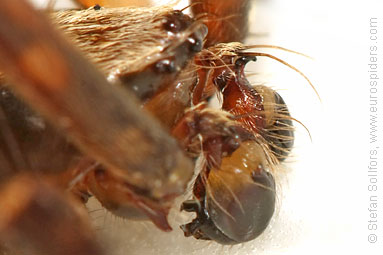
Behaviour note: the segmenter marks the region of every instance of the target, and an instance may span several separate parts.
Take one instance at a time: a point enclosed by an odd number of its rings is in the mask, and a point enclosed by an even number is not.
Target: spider
[[[194,199],[183,202],[182,209],[197,214],[197,219],[181,227],[186,236],[216,241],[223,244],[236,244],[254,239],[266,228],[274,212],[275,198],[274,166],[287,157],[293,145],[293,120],[282,97],[268,87],[250,85],[244,73],[245,64],[259,56],[271,57],[301,73],[295,68],[271,55],[249,51],[260,46],[248,46],[230,41],[243,41],[247,32],[247,16],[250,2],[245,0],[236,5],[229,1],[225,4],[218,1],[190,1],[195,19],[168,7],[139,9],[131,8],[108,9],[92,3],[90,8],[82,11],[63,11],[52,15],[52,20],[82,53],[74,49],[50,26],[48,21],[23,1],[5,2],[0,11],[0,67],[6,76],[0,76],[1,94],[0,122],[2,132],[0,157],[1,173],[1,207],[5,209],[0,218],[0,240],[5,252],[11,251],[41,254],[104,254],[85,218],[82,205],[92,194],[112,213],[130,219],[149,219],[163,231],[170,231],[167,215],[174,199],[183,193],[192,177],[195,157],[204,157],[204,163],[193,187]],[[218,111],[208,108],[208,101],[217,92],[222,95],[222,107]],[[37,229],[45,229],[38,235],[34,234]],[[92,65],[81,55],[91,60]]]

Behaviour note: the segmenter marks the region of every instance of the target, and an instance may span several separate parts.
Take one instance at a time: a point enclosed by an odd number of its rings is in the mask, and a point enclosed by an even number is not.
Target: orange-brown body
[[[269,129],[278,132],[284,129],[277,124],[289,119],[288,110],[280,112],[272,91],[262,87],[252,88],[244,74],[245,63],[251,59],[246,55],[242,43],[215,45],[220,42],[242,41],[247,33],[249,0],[238,3],[207,0],[190,4],[196,19],[166,8],[148,9],[104,9],[99,6],[79,12],[71,11],[54,14],[54,24],[64,30],[68,40],[81,49],[81,54],[66,42],[48,23],[47,19],[36,13],[23,1],[4,4],[0,10],[0,68],[6,75],[6,81],[0,76],[3,108],[7,111],[0,111],[0,128],[5,128],[5,139],[0,138],[0,165],[5,166],[0,173],[0,182],[6,194],[10,194],[20,183],[30,187],[37,200],[41,195],[37,185],[48,191],[53,183],[58,193],[68,189],[85,203],[92,194],[112,213],[126,218],[149,219],[161,229],[167,231],[171,229],[167,221],[167,215],[174,199],[185,191],[186,184],[191,179],[194,158],[201,154],[205,159],[205,164],[194,186],[194,197],[212,210],[221,210],[206,229],[198,232],[198,223],[192,227],[183,227],[185,234],[204,239],[212,239],[225,244],[243,242],[255,238],[267,225],[274,210],[275,190],[272,174],[274,164],[278,163],[279,155],[273,148],[279,149],[280,144],[274,145],[274,138],[281,140],[279,135],[269,135]],[[39,241],[32,238],[30,230],[0,216],[0,238],[13,248],[20,241],[17,237],[3,238],[4,234],[13,228],[30,240],[34,252],[62,254],[49,247],[44,251]],[[228,206],[232,205],[234,198],[237,208],[229,213],[229,217],[240,217],[241,222],[249,220],[254,223],[251,235],[242,238],[242,227],[232,231],[225,225]],[[62,158],[53,169],[42,166],[44,152],[51,156],[52,136],[62,148],[58,153]],[[208,110],[207,101],[217,92],[223,95],[222,110]],[[250,205],[241,216],[241,202],[259,207],[260,218],[252,218]],[[22,107],[12,108],[19,103],[15,96],[10,103],[4,101],[6,95],[15,93],[21,99]],[[76,247],[93,246],[96,254],[102,253],[98,247],[85,240]],[[34,144],[23,138],[34,136],[48,143]],[[27,131],[8,131],[20,126],[14,116],[20,118]],[[225,237],[206,234],[218,227]],[[28,154],[24,163],[18,161],[23,153]],[[144,23],[127,29],[136,20]],[[86,237],[89,229],[77,230]],[[132,35],[132,30],[144,37],[140,39]],[[34,172],[19,179],[23,172]],[[125,14],[130,12],[130,19],[124,21]],[[19,215],[30,213],[27,207]],[[74,254],[86,254],[80,248]],[[7,186],[14,178],[16,185]],[[291,131],[291,123],[287,123],[287,130]],[[290,145],[282,151],[289,153]],[[52,223],[47,229],[55,230]],[[84,5],[94,4],[83,0]],[[206,45],[201,44],[206,35]],[[36,165],[29,164],[32,158]],[[70,218],[63,221],[71,224]],[[46,211],[52,212],[51,205]],[[208,207],[214,203],[216,208]],[[291,140],[289,132],[286,137]]]

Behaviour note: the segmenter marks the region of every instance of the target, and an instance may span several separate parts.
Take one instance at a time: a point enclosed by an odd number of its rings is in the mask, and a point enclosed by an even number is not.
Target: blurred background
[[[368,254],[377,254],[383,243],[382,223],[378,227],[378,241],[374,244],[368,243],[367,222],[369,218],[367,185],[368,185],[367,169],[369,153],[369,100],[368,73],[370,18],[377,16],[380,36],[383,29],[382,5],[379,1],[352,1],[340,0],[336,1],[324,0],[320,1],[306,0],[256,0],[251,15],[251,33],[247,44],[267,44],[280,46],[307,54],[311,59],[278,50],[270,50],[264,51],[274,55],[297,67],[308,76],[318,91],[322,100],[321,102],[305,80],[295,72],[271,59],[259,58],[257,62],[249,64],[247,71],[256,75],[251,76],[252,84],[263,83],[274,88],[282,95],[290,109],[291,115],[303,123],[311,133],[312,141],[303,127],[297,124],[296,143],[291,158],[281,170],[278,210],[270,226],[260,238],[246,244],[228,247],[184,237],[177,225],[187,221],[194,215],[180,214],[176,208],[171,212],[174,229],[173,233],[164,233],[155,228],[151,223],[124,221],[108,213],[97,204],[91,205],[90,214],[101,237],[111,249],[111,254],[249,254],[309,254],[334,254],[352,252],[362,252]],[[57,7],[71,7],[70,2],[57,0]],[[383,221],[381,206],[378,215],[378,223]],[[46,1],[35,0],[40,7],[45,7]],[[377,184],[383,190],[382,176]],[[382,60],[382,51],[378,49],[378,54]],[[187,6],[185,2],[181,1],[180,6]],[[379,40],[383,43],[383,35]],[[382,67],[380,73],[383,78]]]

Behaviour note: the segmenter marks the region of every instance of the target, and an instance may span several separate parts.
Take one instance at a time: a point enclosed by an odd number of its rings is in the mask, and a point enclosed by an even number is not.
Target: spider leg
[[[70,197],[45,180],[36,178],[28,174],[24,174],[16,177],[6,184],[1,187],[0,194],[0,206],[2,209],[0,216],[0,242],[3,247],[19,254],[27,254],[40,255],[44,254],[59,255],[69,254],[76,255],[82,255],[89,254],[100,255],[104,254],[98,243],[96,238],[88,221],[87,213],[81,205]]]

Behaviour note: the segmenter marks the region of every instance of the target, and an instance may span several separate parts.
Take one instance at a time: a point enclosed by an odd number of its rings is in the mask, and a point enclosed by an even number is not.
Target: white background
[[[287,61],[300,69],[311,79],[323,100],[320,102],[305,80],[293,71],[272,60],[258,58],[258,62],[248,68],[259,74],[252,79],[254,83],[261,82],[273,87],[282,95],[289,106],[292,115],[306,125],[312,135],[312,142],[303,128],[297,125],[297,140],[292,159],[281,171],[281,188],[279,196],[278,211],[269,229],[258,239],[243,245],[228,247],[224,247],[211,243],[184,238],[177,226],[186,219],[175,210],[172,212],[175,229],[171,234],[163,233],[148,223],[140,223],[120,220],[102,210],[97,210],[90,213],[100,233],[113,249],[109,254],[269,254],[343,254],[349,252],[369,254],[378,254],[378,247],[382,251],[383,235],[383,217],[380,216],[378,242],[374,245],[367,242],[368,199],[367,186],[367,169],[369,153],[368,70],[367,62],[369,57],[369,18],[374,16],[379,18],[380,63],[382,63],[383,33],[383,22],[382,5],[379,1],[315,0],[307,1],[299,0],[258,0],[251,16],[252,26],[252,35],[248,43],[264,43],[286,47],[310,55],[314,60],[275,50],[267,51]],[[383,190],[383,174],[380,178],[379,189]],[[381,171],[383,171],[382,151],[380,157]],[[383,77],[383,65],[380,69],[380,76]],[[383,130],[381,121],[379,130]],[[380,209],[383,203],[380,198]],[[380,105],[383,101],[381,96]]]

